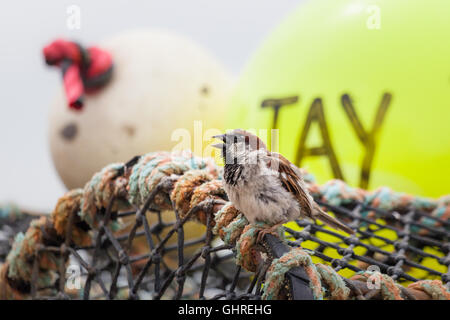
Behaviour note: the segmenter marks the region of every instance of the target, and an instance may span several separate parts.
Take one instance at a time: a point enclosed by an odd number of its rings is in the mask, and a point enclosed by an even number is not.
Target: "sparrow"
[[[288,160],[280,154],[268,151],[263,141],[255,135],[242,129],[236,129],[230,132],[212,137],[223,141],[212,146],[221,150],[221,155],[224,161],[224,182],[223,187],[234,206],[243,213],[249,222],[253,224],[260,222],[271,225],[269,233],[273,233],[276,228],[285,223],[300,218],[318,219],[333,228],[342,230],[350,234],[355,233],[352,229],[323,211],[308,192],[300,170]]]

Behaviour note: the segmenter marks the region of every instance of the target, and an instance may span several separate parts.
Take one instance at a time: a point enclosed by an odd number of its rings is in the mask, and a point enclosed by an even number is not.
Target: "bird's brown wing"
[[[306,192],[300,184],[300,179],[301,179],[293,169],[291,165],[290,161],[280,154],[271,151],[270,156],[272,163],[268,164],[274,169],[277,168],[280,175],[279,177],[284,188],[289,192],[293,194],[299,203],[301,209],[303,213],[307,216],[312,217],[312,210],[313,210],[311,202]]]
[[[330,226],[336,229],[340,229],[350,234],[354,234],[354,231],[346,225],[324,212],[316,202],[311,202],[307,194],[307,192],[300,184],[301,178],[288,160],[280,154],[271,152],[270,154],[272,163],[268,164],[272,169],[277,168],[280,175],[279,177],[284,188],[288,191],[294,194],[299,204],[303,214],[313,219],[318,219]]]

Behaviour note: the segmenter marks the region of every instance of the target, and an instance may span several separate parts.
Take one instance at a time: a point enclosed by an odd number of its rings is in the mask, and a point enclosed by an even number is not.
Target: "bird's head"
[[[222,152],[222,156],[226,164],[237,164],[240,160],[244,160],[250,152],[262,149],[265,150],[266,146],[262,140],[257,136],[251,133],[241,129],[234,129],[233,131],[220,135],[213,136],[213,138],[219,139],[224,143],[214,144],[213,147],[220,149]]]

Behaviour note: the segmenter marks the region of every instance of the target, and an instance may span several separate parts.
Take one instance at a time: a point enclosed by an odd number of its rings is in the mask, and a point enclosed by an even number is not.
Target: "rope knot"
[[[280,290],[285,279],[285,274],[291,269],[295,267],[303,266],[310,280],[310,287],[313,293],[314,299],[318,300],[322,300],[323,298],[322,288],[320,280],[320,276],[308,253],[306,253],[302,248],[298,247],[291,250],[283,255],[278,259],[273,260],[267,272],[264,287],[264,292],[261,299],[267,300],[278,299],[279,297]]]
[[[437,280],[422,280],[414,283],[411,283],[408,287],[409,289],[413,289],[422,291],[426,293],[434,300],[450,300],[450,293],[445,287],[441,281]]]
[[[113,212],[123,209],[127,209],[130,205],[123,195],[126,195],[126,185],[123,177],[120,176],[123,170],[123,163],[116,163],[104,167],[100,172],[96,173],[90,181],[85,185],[83,192],[83,196],[81,200],[81,210],[79,214],[82,220],[86,221],[90,227],[94,229],[99,227],[99,224],[102,219],[101,214],[108,206],[111,201],[113,201],[113,205],[110,210]],[[112,225],[113,230],[117,230],[120,226],[118,222],[114,221]]]

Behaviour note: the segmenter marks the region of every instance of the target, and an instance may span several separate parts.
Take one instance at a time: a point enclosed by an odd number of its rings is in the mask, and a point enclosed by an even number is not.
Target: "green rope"
[[[315,300],[323,300],[323,293],[320,279],[320,275],[316,267],[313,263],[310,256],[303,250],[299,247],[297,247],[284,254],[278,259],[273,260],[266,274],[266,278],[262,298],[264,300],[270,300],[277,299],[285,279],[285,274],[291,269],[295,267],[303,266],[310,280],[310,286]]]
[[[7,203],[3,205],[0,205],[0,219],[5,219],[14,220],[23,217],[23,213],[22,212],[17,205],[16,205],[12,203]]]

